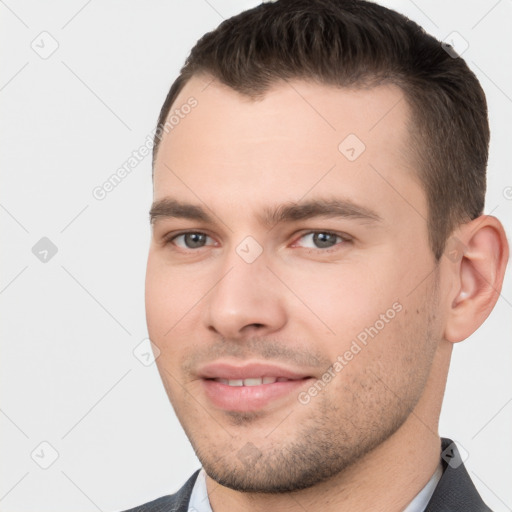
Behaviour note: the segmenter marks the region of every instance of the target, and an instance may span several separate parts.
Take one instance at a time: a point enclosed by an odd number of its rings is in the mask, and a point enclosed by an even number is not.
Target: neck
[[[207,476],[207,486],[210,503],[214,512],[226,512],[232,510],[255,512],[274,510],[289,512],[302,512],[306,510],[320,510],[327,512],[345,510],[355,511],[380,510],[388,512],[398,512],[403,510],[425,486],[434,473],[440,461],[440,439],[438,433],[438,422],[448,369],[451,346],[447,343],[439,347],[424,393],[404,424],[389,438],[344,471],[327,481],[310,488],[286,494],[264,494],[242,493],[220,485]]]

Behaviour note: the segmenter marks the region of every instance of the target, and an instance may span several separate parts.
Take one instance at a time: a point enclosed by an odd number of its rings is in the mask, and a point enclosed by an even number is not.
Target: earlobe
[[[455,236],[450,239],[445,254],[453,253],[454,239],[461,254],[460,258],[449,258],[451,265],[456,265],[453,269],[455,282],[454,291],[444,333],[445,339],[453,343],[461,341],[470,336],[486,319],[494,307],[501,291],[505,271],[509,255],[508,242],[502,225],[499,220],[491,216],[481,216],[476,219],[459,227]]]

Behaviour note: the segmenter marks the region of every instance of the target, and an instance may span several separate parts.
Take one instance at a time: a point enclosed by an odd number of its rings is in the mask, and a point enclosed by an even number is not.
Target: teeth
[[[214,380],[222,384],[236,387],[245,386],[256,386],[264,384],[272,384],[276,382],[284,382],[290,380],[286,378],[265,377],[260,378],[234,379],[227,379],[218,378]]]
[[[254,386],[261,385],[262,383],[262,378],[251,378],[247,379],[244,379],[243,384],[245,386]]]

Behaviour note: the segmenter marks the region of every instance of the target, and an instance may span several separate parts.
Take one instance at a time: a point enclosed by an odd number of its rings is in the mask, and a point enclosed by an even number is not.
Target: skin
[[[369,510],[401,511],[427,483],[439,463],[440,443],[437,427],[453,343],[466,339],[485,320],[498,298],[509,253],[503,228],[495,217],[484,216],[462,225],[453,233],[466,250],[457,258],[444,256],[437,264],[428,244],[426,197],[413,169],[418,165],[408,147],[409,108],[399,88],[384,85],[368,90],[350,90],[299,81],[276,84],[257,102],[203,75],[189,81],[174,104],[179,107],[194,95],[199,105],[163,137],[154,168],[154,202],[169,197],[204,207],[213,218],[213,223],[158,215],[154,220],[146,277],[146,311],[150,338],[160,351],[157,366],[172,405],[205,470],[210,503],[215,512],[234,510]],[[202,364],[223,360],[234,364],[271,361],[310,377],[295,390],[254,411],[229,411],[214,405],[206,394],[201,377]],[[377,213],[379,221],[321,216],[264,226],[258,218],[266,207],[342,197]],[[357,335],[398,302],[402,309],[305,405],[297,399],[349,348]],[[351,162],[337,148],[348,134],[355,134],[367,148]],[[245,262],[236,249],[250,235],[263,251],[252,263]],[[334,233],[329,246],[316,244],[311,231]],[[180,236],[184,231],[204,233],[200,241]]]

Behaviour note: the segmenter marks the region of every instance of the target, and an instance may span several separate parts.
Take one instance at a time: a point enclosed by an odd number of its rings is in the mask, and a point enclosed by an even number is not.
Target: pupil
[[[315,244],[321,248],[326,247],[331,247],[331,242],[335,242],[335,235],[327,233],[315,233],[313,239]]]
[[[185,238],[186,244],[189,248],[192,248],[201,247],[204,241],[205,236],[204,234],[196,233],[188,233]]]

